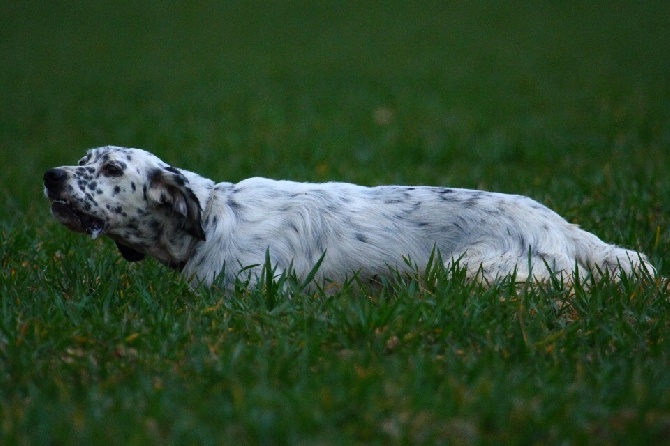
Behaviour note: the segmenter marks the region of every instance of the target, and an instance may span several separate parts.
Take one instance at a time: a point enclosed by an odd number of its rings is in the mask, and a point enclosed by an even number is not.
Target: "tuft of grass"
[[[415,444],[548,443],[663,444],[670,438],[669,307],[666,254],[670,247],[670,176],[667,153],[670,142],[670,45],[666,23],[670,8],[666,1],[631,2],[575,1],[553,4],[442,1],[381,3],[272,1],[259,5],[198,0],[183,4],[141,5],[123,0],[114,4],[8,4],[0,6],[0,164],[0,290],[0,437],[2,444]],[[262,279],[253,286],[241,279],[232,290],[191,288],[177,275],[151,260],[136,264],[124,263],[110,242],[70,233],[51,219],[41,192],[41,175],[46,168],[75,162],[86,147],[113,144],[147,148],[169,162],[219,180],[235,181],[255,175],[314,181],[451,185],[530,195],[603,239],[646,252],[662,276],[653,280],[633,276],[617,283],[604,279],[570,289],[560,282],[524,287],[510,279],[488,286],[466,281],[457,265],[447,272],[434,257],[425,274],[398,275],[374,289],[359,288],[355,280],[339,289],[312,287],[266,262]]]

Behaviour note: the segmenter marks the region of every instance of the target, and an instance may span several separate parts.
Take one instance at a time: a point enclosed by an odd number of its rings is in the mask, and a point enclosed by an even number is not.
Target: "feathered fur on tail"
[[[585,267],[598,277],[604,275],[609,272],[611,278],[616,278],[620,277],[622,273],[628,276],[636,274],[648,275],[653,278],[656,274],[655,269],[644,254],[634,251],[622,248],[618,246],[605,243],[593,234],[580,231],[579,237],[574,237],[576,249],[576,259],[581,266]]]

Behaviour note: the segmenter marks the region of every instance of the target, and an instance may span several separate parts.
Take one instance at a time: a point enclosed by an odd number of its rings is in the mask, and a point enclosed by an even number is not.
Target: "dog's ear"
[[[149,201],[162,206],[169,206],[179,217],[183,219],[183,224],[182,228],[189,234],[201,240],[205,241],[205,235],[202,226],[202,210],[198,199],[191,189],[187,185],[188,181],[182,173],[177,169],[169,167],[163,170],[157,169],[149,175],[149,185],[147,193],[147,198]]]
[[[135,250],[135,249],[129,247],[118,242],[115,242],[117,247],[124,259],[130,262],[134,262],[144,260],[145,254]]]

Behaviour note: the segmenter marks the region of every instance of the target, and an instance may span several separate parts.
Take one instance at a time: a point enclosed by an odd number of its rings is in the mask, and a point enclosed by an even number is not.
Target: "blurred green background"
[[[642,183],[667,174],[665,155],[670,144],[670,7],[667,1],[586,1],[546,2],[434,1],[414,2],[195,1],[187,2],[3,2],[0,8],[0,163],[0,188],[9,207],[22,210],[40,196],[41,172],[48,167],[73,163],[88,147],[111,144],[147,148],[172,163],[220,180],[235,181],[254,174],[303,180],[345,180],[373,184],[386,182],[444,184],[515,191],[548,201],[568,188],[583,195],[617,176]]]

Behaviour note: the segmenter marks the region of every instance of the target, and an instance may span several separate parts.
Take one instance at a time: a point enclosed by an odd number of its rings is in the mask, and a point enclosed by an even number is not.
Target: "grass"
[[[670,304],[666,280],[599,281],[587,289],[566,290],[559,284],[522,288],[505,283],[485,288],[436,268],[433,282],[407,276],[364,294],[346,288],[333,296],[297,292],[288,297],[268,281],[230,293],[216,288],[193,290],[155,261],[125,264],[109,242],[72,234],[51,219],[41,192],[41,173],[49,167],[75,162],[87,147],[114,144],[147,148],[172,163],[220,180],[235,181],[254,175],[315,181],[342,180],[366,184],[409,183],[477,187],[532,196],[605,240],[645,251],[665,277],[670,273],[665,254],[670,246],[670,45],[667,2],[600,1],[551,3],[430,1],[414,5],[403,2],[303,2],[151,4],[66,2],[57,6],[29,3],[0,5],[0,163],[0,406],[0,438],[3,444],[416,444],[559,443],[650,444],[670,441]]]

